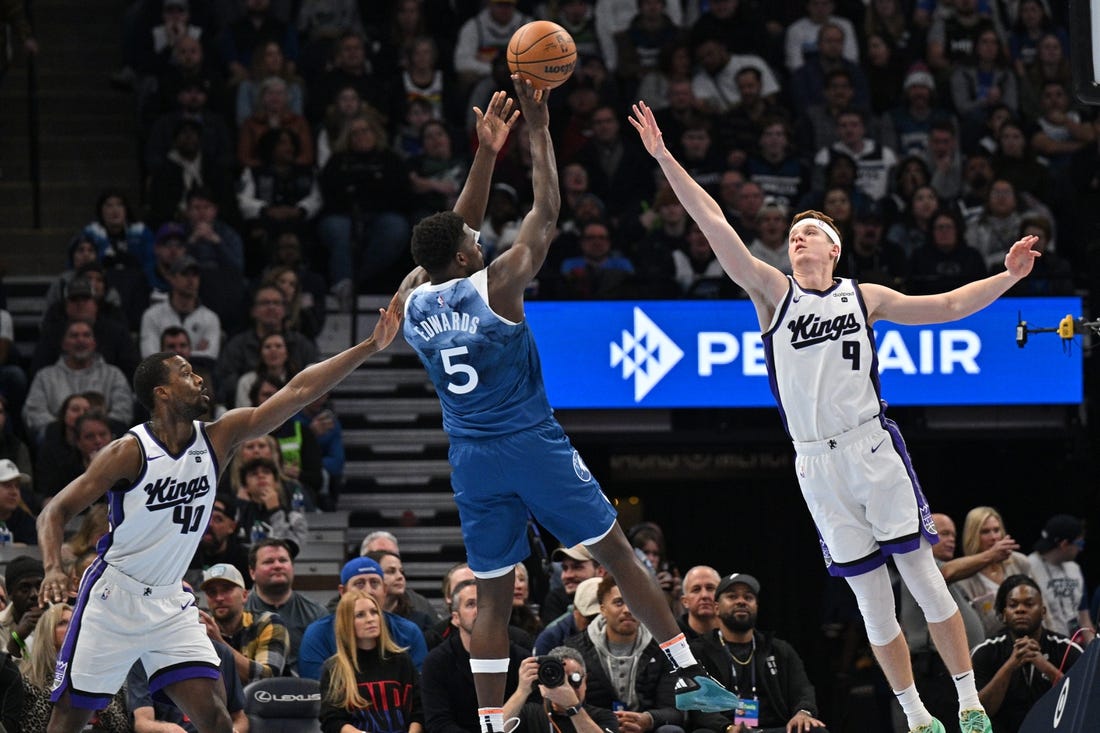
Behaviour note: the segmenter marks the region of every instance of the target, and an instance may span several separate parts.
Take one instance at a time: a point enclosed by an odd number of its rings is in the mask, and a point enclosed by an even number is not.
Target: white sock
[[[478,720],[479,718],[482,733],[503,733],[504,729],[503,708],[496,707],[490,708],[478,708]]]
[[[901,691],[893,691],[906,716],[910,729],[914,729],[931,723],[933,719],[921,700],[914,683],[907,688]]]
[[[958,693],[960,712],[973,709],[984,709],[979,699],[975,684],[973,670],[969,670],[961,675],[952,675]]]
[[[681,633],[676,636],[660,644],[660,647],[664,652],[674,667],[681,668],[689,667],[698,663],[696,659],[689,648],[684,634]]]

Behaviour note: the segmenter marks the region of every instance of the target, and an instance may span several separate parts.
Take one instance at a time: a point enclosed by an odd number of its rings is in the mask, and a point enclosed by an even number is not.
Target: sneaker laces
[[[961,712],[959,717],[960,721],[960,727],[963,733],[985,733],[991,730],[991,725],[986,711],[979,709],[969,709]]]

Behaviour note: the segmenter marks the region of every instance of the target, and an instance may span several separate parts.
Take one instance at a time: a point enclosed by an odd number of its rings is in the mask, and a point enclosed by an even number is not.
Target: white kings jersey
[[[142,470],[136,482],[129,486],[119,485],[108,492],[110,530],[99,542],[97,549],[106,562],[129,577],[149,586],[163,586],[179,583],[188,568],[209,520],[217,482],[217,464],[213,449],[201,422],[193,421],[193,440],[178,455],[174,455],[151,434],[148,423],[132,427],[129,432],[137,438],[142,454]]]
[[[827,439],[848,431],[880,415],[882,411],[874,334],[867,322],[866,308],[854,279],[839,279],[826,291],[805,290],[789,275],[788,292],[763,338],[770,383],[788,434],[795,442],[809,442]]]

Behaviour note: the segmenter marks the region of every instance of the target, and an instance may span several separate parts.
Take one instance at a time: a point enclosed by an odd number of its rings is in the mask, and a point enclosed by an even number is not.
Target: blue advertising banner
[[[560,409],[611,408],[774,407],[755,310],[749,301],[615,301],[611,302],[530,302],[525,307],[538,344],[551,405]],[[958,405],[1072,404],[1083,401],[1082,355],[1078,344],[1066,351],[1056,334],[1034,335],[1024,349],[1017,346],[1015,338],[1018,316],[1034,327],[1054,327],[1067,315],[1082,316],[1080,298],[1001,299],[968,319],[948,324],[914,327],[882,322],[874,324],[883,396],[890,405],[927,406]]]

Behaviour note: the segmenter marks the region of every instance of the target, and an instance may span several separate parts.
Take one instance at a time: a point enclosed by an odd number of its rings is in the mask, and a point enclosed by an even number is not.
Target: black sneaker
[[[738,696],[728,690],[710,676],[701,664],[696,664],[689,667],[679,669],[673,672],[676,678],[674,689],[676,709],[704,712],[723,712],[740,708],[741,702]]]

